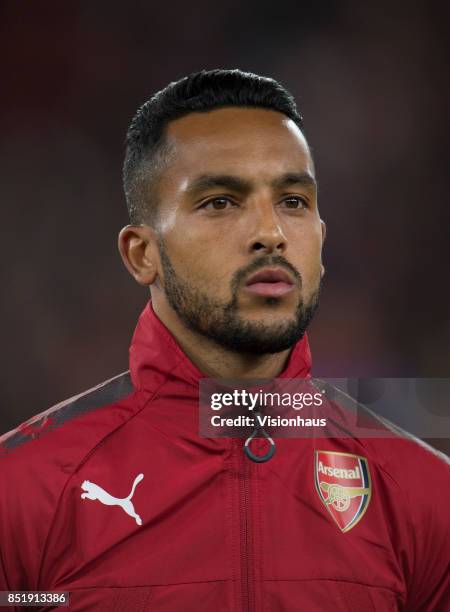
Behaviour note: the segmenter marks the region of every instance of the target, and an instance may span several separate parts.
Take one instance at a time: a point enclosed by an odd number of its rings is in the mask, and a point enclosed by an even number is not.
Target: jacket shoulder
[[[133,389],[129,372],[124,372],[80,394],[68,399],[37,415],[0,437],[0,557],[5,565],[3,586],[0,572],[0,585],[7,589],[28,589],[37,588],[39,564],[45,545],[46,538],[58,509],[58,504],[67,482],[75,471],[99,444],[136,414],[145,398]]]
[[[29,449],[29,443],[45,436],[46,446],[55,441],[55,437],[47,435],[58,430],[63,426],[77,429],[79,418],[96,412],[102,408],[103,416],[106,416],[106,410],[111,408],[119,401],[129,396],[133,390],[128,370],[77,395],[67,399],[32,417],[14,429],[0,436],[0,457],[9,456],[11,452],[23,447],[23,452],[27,453]],[[14,453],[15,457],[21,453]]]
[[[450,478],[450,458],[444,453],[431,446],[422,440],[399,427],[380,417],[380,421],[386,428],[386,437],[368,439],[366,443],[377,457],[378,462],[394,479],[408,484],[417,481],[419,476],[424,476],[433,480]]]

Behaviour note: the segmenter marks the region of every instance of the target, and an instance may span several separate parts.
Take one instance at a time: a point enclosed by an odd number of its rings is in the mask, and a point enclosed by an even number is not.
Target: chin
[[[285,307],[281,307],[277,304],[268,304],[266,307],[258,309],[249,314],[241,315],[241,320],[251,323],[257,323],[269,326],[274,325],[279,325],[284,323],[288,324],[296,319],[296,309],[291,306],[289,308]]]

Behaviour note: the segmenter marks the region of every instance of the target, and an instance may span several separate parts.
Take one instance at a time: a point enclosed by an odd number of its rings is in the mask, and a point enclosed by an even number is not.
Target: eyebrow
[[[187,192],[192,195],[213,188],[223,188],[242,193],[246,193],[250,192],[254,185],[253,181],[232,175],[220,174],[207,174],[196,177],[187,188]],[[310,174],[306,172],[288,172],[270,182],[272,189],[278,189],[298,185],[311,188],[316,188],[317,184],[315,178]]]
[[[187,191],[191,194],[195,194],[211,188],[224,188],[239,192],[246,193],[250,191],[252,187],[252,182],[242,178],[231,175],[221,174],[219,175],[202,175],[193,180],[191,184],[188,187]]]
[[[289,172],[274,180],[271,184],[272,188],[278,189],[291,186],[298,185],[311,188],[317,188],[317,183],[314,177],[310,174],[306,172]]]

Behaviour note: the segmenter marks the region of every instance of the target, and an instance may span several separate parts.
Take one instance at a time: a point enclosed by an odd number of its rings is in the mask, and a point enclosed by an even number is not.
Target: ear
[[[322,239],[322,248],[324,243],[326,235],[326,226],[325,222],[321,219],[320,221],[321,225]],[[325,273],[325,269],[322,263],[321,264],[321,277],[322,279]]]
[[[123,261],[128,270],[138,283],[145,286],[149,286],[155,282],[157,275],[157,246],[155,234],[153,229],[146,225],[126,225],[120,232],[118,238],[118,248]]]

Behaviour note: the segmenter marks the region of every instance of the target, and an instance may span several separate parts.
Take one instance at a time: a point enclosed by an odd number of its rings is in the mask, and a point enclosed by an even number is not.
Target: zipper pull
[[[275,442],[263,428],[259,425],[257,425],[251,435],[247,438],[243,447],[244,451],[248,458],[255,462],[260,463],[265,462],[271,459],[275,452],[276,448]],[[269,441],[270,445],[268,450],[265,455],[256,455],[251,451],[250,446],[251,442],[259,432],[261,432],[264,437]],[[255,416],[261,414],[258,412],[254,412]]]

